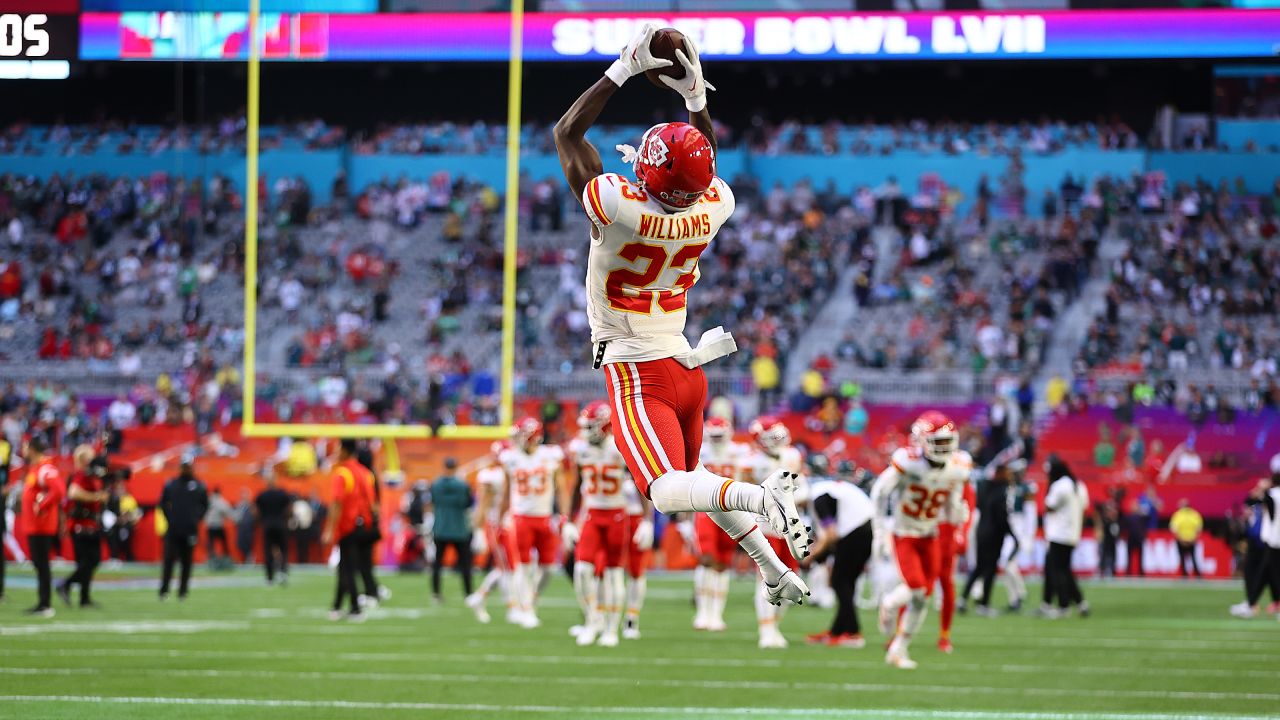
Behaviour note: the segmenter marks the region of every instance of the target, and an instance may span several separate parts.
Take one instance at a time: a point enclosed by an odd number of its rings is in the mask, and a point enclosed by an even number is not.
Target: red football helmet
[[[958,433],[955,424],[941,412],[929,411],[921,415],[911,426],[911,437],[914,444],[921,449],[926,458],[935,463],[945,463],[958,447]]]
[[[642,137],[634,169],[639,184],[664,205],[681,209],[691,207],[700,199],[710,186],[716,172],[714,151],[709,141],[699,130],[684,122],[671,122],[654,125]]]
[[[578,425],[584,432],[589,442],[599,444],[607,438],[611,428],[611,407],[603,401],[593,401],[584,407],[581,411],[578,418]]]
[[[708,418],[704,426],[704,433],[708,441],[712,443],[719,444],[727,441],[731,439],[733,431],[732,426],[728,420],[723,417],[714,415]]]
[[[778,419],[770,414],[760,417],[751,424],[749,431],[753,439],[759,447],[768,452],[772,452],[787,446],[790,442],[789,429]]]
[[[541,440],[543,429],[542,422],[531,416],[527,416],[517,421],[512,430],[512,437],[514,444],[527,452]]]

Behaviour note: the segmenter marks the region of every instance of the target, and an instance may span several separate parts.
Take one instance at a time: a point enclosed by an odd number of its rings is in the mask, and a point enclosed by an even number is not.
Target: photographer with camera
[[[71,477],[67,492],[67,524],[71,537],[76,567],[74,572],[57,586],[57,594],[67,605],[71,605],[70,586],[77,583],[80,587],[79,604],[81,608],[94,608],[98,606],[91,599],[91,585],[94,573],[101,559],[101,515],[110,494],[105,488],[105,479],[108,474],[106,458],[96,457],[93,448],[88,445],[79,445],[73,452],[74,471]]]

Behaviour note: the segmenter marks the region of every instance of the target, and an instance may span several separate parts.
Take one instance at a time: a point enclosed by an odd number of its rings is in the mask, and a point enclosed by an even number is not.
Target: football
[[[670,89],[659,79],[663,75],[668,75],[673,78],[680,79],[684,77],[686,71],[677,58],[675,53],[677,49],[684,50],[687,56],[688,52],[684,36],[681,32],[673,28],[665,28],[656,32],[650,42],[650,51],[654,57],[672,61],[673,65],[668,67],[646,71],[647,78],[656,86],[665,90]]]

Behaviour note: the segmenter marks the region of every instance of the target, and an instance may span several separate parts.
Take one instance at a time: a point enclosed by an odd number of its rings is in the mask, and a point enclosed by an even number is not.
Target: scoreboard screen
[[[79,34],[76,15],[54,15],[43,13],[0,12],[0,60],[74,60],[78,58]]]

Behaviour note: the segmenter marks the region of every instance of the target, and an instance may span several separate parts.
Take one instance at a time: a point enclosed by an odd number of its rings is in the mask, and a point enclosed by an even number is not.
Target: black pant
[[[341,610],[344,600],[349,603],[349,612],[354,613],[359,613],[358,594],[356,580],[361,560],[359,531],[354,531],[340,539],[338,543],[339,553],[339,561],[337,569],[337,586],[332,610]]]
[[[1181,576],[1187,576],[1187,566],[1189,562],[1193,574],[1199,578],[1201,574],[1195,554],[1195,542],[1187,543],[1178,540],[1177,545],[1179,557],[1179,567]]]
[[[835,546],[833,566],[830,581],[837,600],[837,611],[830,629],[831,635],[850,634],[860,634],[860,626],[856,609],[855,596],[857,580],[862,573],[871,554],[873,533],[869,521],[838,541]]]
[[[74,572],[64,581],[63,586],[68,587],[73,584],[80,584],[80,605],[86,605],[90,603],[90,588],[94,574],[101,558],[101,540],[98,531],[74,533],[72,539],[76,567]]]
[[[254,529],[252,524],[244,525],[237,525],[237,543],[238,549],[241,555],[241,562],[246,565],[252,561],[252,553],[254,542]]]
[[[470,595],[472,591],[472,558],[470,540],[446,540],[435,537],[435,561],[432,568],[432,593],[437,596],[441,594],[441,572],[445,550],[451,546],[456,550],[456,562],[455,567],[462,577],[465,594]]]
[[[1269,586],[1273,601],[1280,601],[1280,550],[1260,543],[1256,545],[1250,543],[1246,558],[1246,598],[1250,607],[1258,604],[1263,593]]]
[[[317,541],[311,528],[294,531],[294,542],[296,550],[296,561],[299,563],[311,563],[311,548],[315,545]]]
[[[133,562],[135,558],[132,545],[133,537],[133,525],[118,523],[108,532],[108,546],[112,557],[121,561]]]
[[[187,535],[179,535],[171,532],[165,536],[161,584],[159,592],[163,596],[168,595],[175,562],[180,564],[180,570],[178,594],[180,598],[185,597],[188,593],[195,543],[195,538]]]
[[[1051,605],[1056,597],[1058,606],[1063,609],[1083,602],[1083,597],[1071,567],[1071,559],[1075,546],[1051,542],[1046,556],[1043,601],[1046,605]]]
[[[5,590],[5,568],[6,562],[4,548],[2,543],[2,539],[5,531],[0,527],[0,598],[3,598]],[[3,513],[3,508],[0,508],[0,513]]]
[[[207,553],[210,560],[216,558],[215,545],[221,545],[222,555],[230,556],[229,544],[225,528],[224,527],[206,528],[206,537]]]
[[[1117,539],[1115,536],[1107,535],[1103,537],[1100,548],[1099,569],[1099,577],[1115,577],[1116,573],[1117,553]]]
[[[273,582],[278,567],[280,574],[288,574],[288,556],[287,533],[286,529],[282,527],[263,527],[263,551],[265,571],[268,582]]]
[[[356,548],[359,558],[358,570],[363,583],[364,594],[374,598],[378,598],[378,584],[374,575],[374,549],[380,538],[375,532],[367,529],[356,530],[357,542]]]
[[[968,577],[961,598],[966,599],[970,597],[971,590],[980,578],[983,583],[983,593],[980,604],[989,607],[1004,538],[1003,534],[995,535],[988,533],[976,535],[976,558],[975,565]]]
[[[38,585],[38,597],[37,608],[43,609],[51,606],[52,581],[50,567],[51,556],[56,538],[52,535],[39,535],[33,534],[28,536],[28,541],[30,558],[37,573]]]
[[[1145,575],[1143,560],[1146,535],[1133,535],[1131,534],[1128,539],[1128,550],[1129,560],[1127,576],[1141,576]]]

